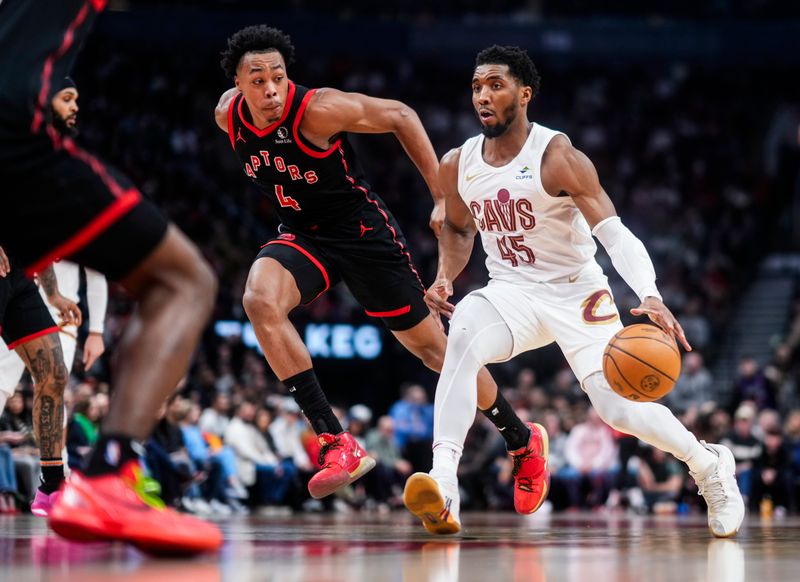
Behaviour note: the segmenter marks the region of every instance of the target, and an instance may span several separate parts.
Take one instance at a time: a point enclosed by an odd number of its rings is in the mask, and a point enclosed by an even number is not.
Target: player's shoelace
[[[709,477],[698,483],[698,494],[703,496],[712,512],[719,512],[727,501],[727,496],[719,473],[716,469]]]
[[[318,464],[324,468],[330,465],[330,463],[326,463],[325,457],[329,451],[338,449],[342,447],[343,445],[337,436],[333,442],[323,444],[319,452],[318,460]]]
[[[538,456],[532,449],[526,449],[524,452],[518,455],[513,455],[513,462],[512,475],[517,481],[517,485],[520,490],[529,492],[533,492],[533,477],[529,476],[523,476],[518,478],[518,475],[523,463]]]
[[[130,485],[139,498],[147,505],[155,509],[162,509],[167,506],[160,497],[161,489],[160,484],[155,479],[145,476],[140,467],[134,468],[134,480]]]

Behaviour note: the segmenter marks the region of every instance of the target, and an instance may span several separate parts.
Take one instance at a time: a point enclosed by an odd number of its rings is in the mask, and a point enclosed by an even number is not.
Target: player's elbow
[[[228,118],[227,110],[217,106],[214,111],[214,114],[216,123],[220,129],[227,133],[228,131]]]
[[[421,123],[418,115],[414,109],[404,103],[395,100],[391,112],[391,118],[392,126],[395,132],[399,132],[406,128],[417,125]]]

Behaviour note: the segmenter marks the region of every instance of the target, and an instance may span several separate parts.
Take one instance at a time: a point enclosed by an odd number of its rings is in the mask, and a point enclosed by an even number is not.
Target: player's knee
[[[209,314],[213,308],[216,299],[218,288],[218,280],[216,274],[208,263],[203,259],[197,266],[197,271],[194,278],[196,287],[202,295],[202,299],[207,307]]]
[[[601,419],[607,424],[618,431],[625,432],[630,428],[630,412],[628,409],[629,403],[623,400],[614,404],[608,403],[600,407],[595,406],[597,412]]]
[[[268,324],[283,322],[288,316],[288,313],[284,307],[276,289],[248,287],[245,291],[243,298],[243,306],[248,317],[253,323]]]
[[[421,351],[420,358],[426,367],[436,372],[441,372],[444,359],[444,349],[439,346],[428,346]]]

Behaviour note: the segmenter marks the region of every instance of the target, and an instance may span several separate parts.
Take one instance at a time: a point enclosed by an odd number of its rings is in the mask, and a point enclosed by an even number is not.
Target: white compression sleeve
[[[89,332],[102,333],[104,329],[104,322],[106,314],[108,297],[108,286],[106,278],[101,274],[93,270],[86,268],[86,290],[89,319]]]
[[[470,294],[458,304],[450,324],[446,352],[442,370],[436,391],[434,406],[434,470],[449,472],[455,480],[455,467],[462,450],[467,433],[474,421],[477,407],[477,376],[481,367],[487,363],[504,360],[511,355],[513,347],[513,338],[507,325],[495,308],[485,298]],[[436,451],[443,448],[452,451],[456,458],[450,467],[437,466],[437,458],[440,463],[442,458]]]
[[[691,471],[702,474],[716,462],[715,458],[679,420],[665,406],[652,402],[634,402],[626,399],[612,390],[602,373],[598,372],[585,379],[583,386],[593,406],[604,422],[619,431],[632,435],[653,446],[674,456],[678,459],[687,463]]]
[[[642,301],[648,296],[661,298],[656,286],[656,276],[654,267],[648,253],[643,244],[622,222],[618,216],[612,216],[603,220],[594,227],[592,233],[602,244],[608,253],[617,272]]]

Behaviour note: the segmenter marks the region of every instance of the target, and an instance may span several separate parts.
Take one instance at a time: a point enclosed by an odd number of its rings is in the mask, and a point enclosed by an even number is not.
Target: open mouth
[[[479,116],[482,121],[488,121],[495,118],[495,117],[494,113],[488,110],[482,110],[480,111],[479,112]]]

